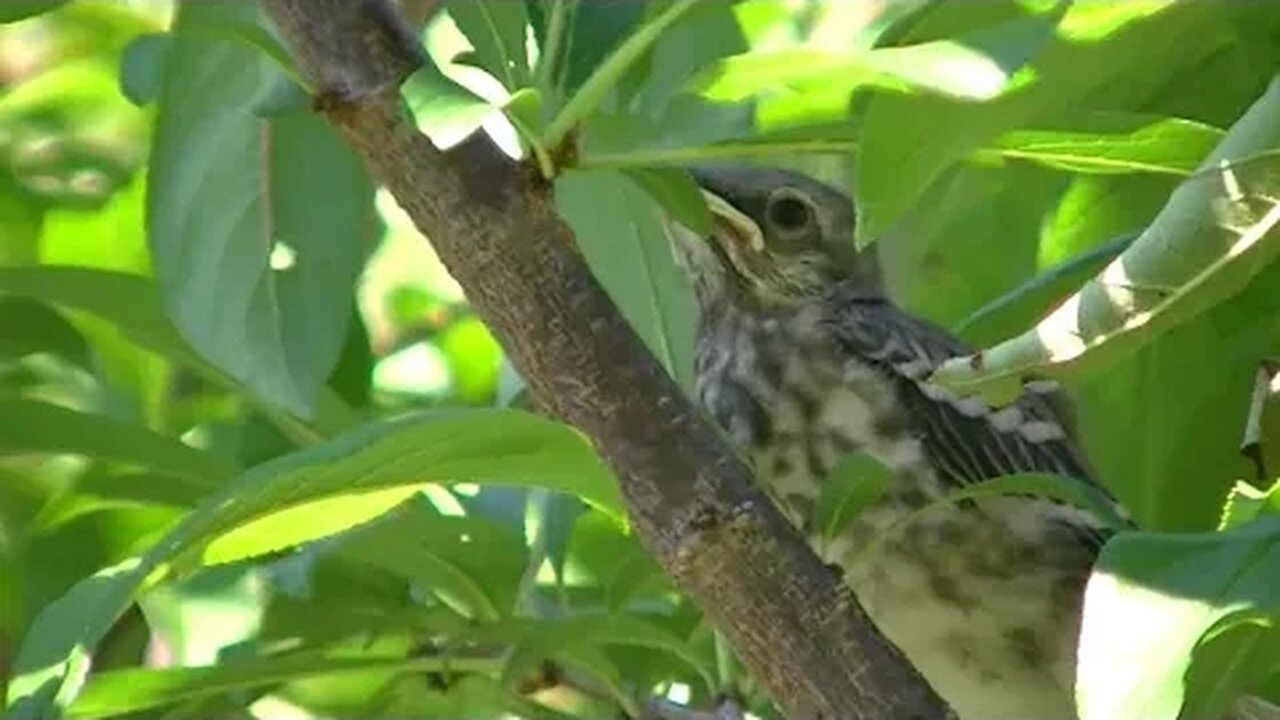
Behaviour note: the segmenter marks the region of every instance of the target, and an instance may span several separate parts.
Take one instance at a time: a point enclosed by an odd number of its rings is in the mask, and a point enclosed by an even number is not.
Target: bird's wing
[[[908,315],[888,301],[837,293],[825,319],[842,351],[858,361],[870,365],[892,377],[899,396],[909,406],[927,453],[946,480],[959,486],[1013,473],[1042,472],[1071,476],[1098,486],[1070,431],[1070,424],[1060,400],[1052,390],[1026,392],[1011,405],[994,410],[976,397],[962,398],[926,380],[947,359],[969,353],[965,346],[944,331]]]

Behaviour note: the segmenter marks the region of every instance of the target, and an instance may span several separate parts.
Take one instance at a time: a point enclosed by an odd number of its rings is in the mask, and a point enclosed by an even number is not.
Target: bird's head
[[[852,200],[841,191],[803,175],[785,170],[745,166],[693,167],[691,173],[704,192],[713,218],[709,238],[679,229],[675,232],[677,257],[695,285],[703,309],[722,302],[749,303],[760,308],[794,305],[821,295],[837,283],[851,283],[860,292],[872,297],[882,295],[879,269],[873,250],[856,252],[853,240],[855,216]]]

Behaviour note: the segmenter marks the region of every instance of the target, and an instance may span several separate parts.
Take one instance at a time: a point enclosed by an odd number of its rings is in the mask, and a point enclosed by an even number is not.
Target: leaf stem
[[[551,9],[551,13],[545,38],[545,46],[539,58],[535,76],[535,86],[545,92],[549,92],[553,74],[567,26],[569,4],[573,0],[554,0]]]
[[[594,109],[634,63],[658,38],[664,29],[697,4],[697,0],[677,0],[669,8],[630,36],[590,75],[577,92],[563,107],[549,124],[543,137],[543,146],[550,148],[558,147],[573,128]]]

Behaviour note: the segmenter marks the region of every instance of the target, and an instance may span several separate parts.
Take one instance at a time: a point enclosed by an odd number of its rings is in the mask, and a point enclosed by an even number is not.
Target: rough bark
[[[616,473],[638,535],[680,588],[710,615],[757,678],[790,718],[947,718],[945,706],[900,654],[877,633],[838,577],[825,567],[754,485],[750,471],[655,362],[590,273],[553,205],[550,187],[535,174],[509,160],[482,135],[442,154],[399,111],[398,84],[418,63],[418,46],[386,0],[261,0],[327,112],[378,182],[384,184],[427,237],[545,408],[588,434]]]

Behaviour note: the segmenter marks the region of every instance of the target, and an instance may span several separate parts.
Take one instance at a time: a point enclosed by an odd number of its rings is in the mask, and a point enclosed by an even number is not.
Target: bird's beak
[[[752,251],[759,252],[764,251],[764,242],[762,230],[751,218],[735,208],[722,197],[704,188],[702,192],[712,217],[712,229],[713,241],[724,243],[728,242],[739,243]]]

